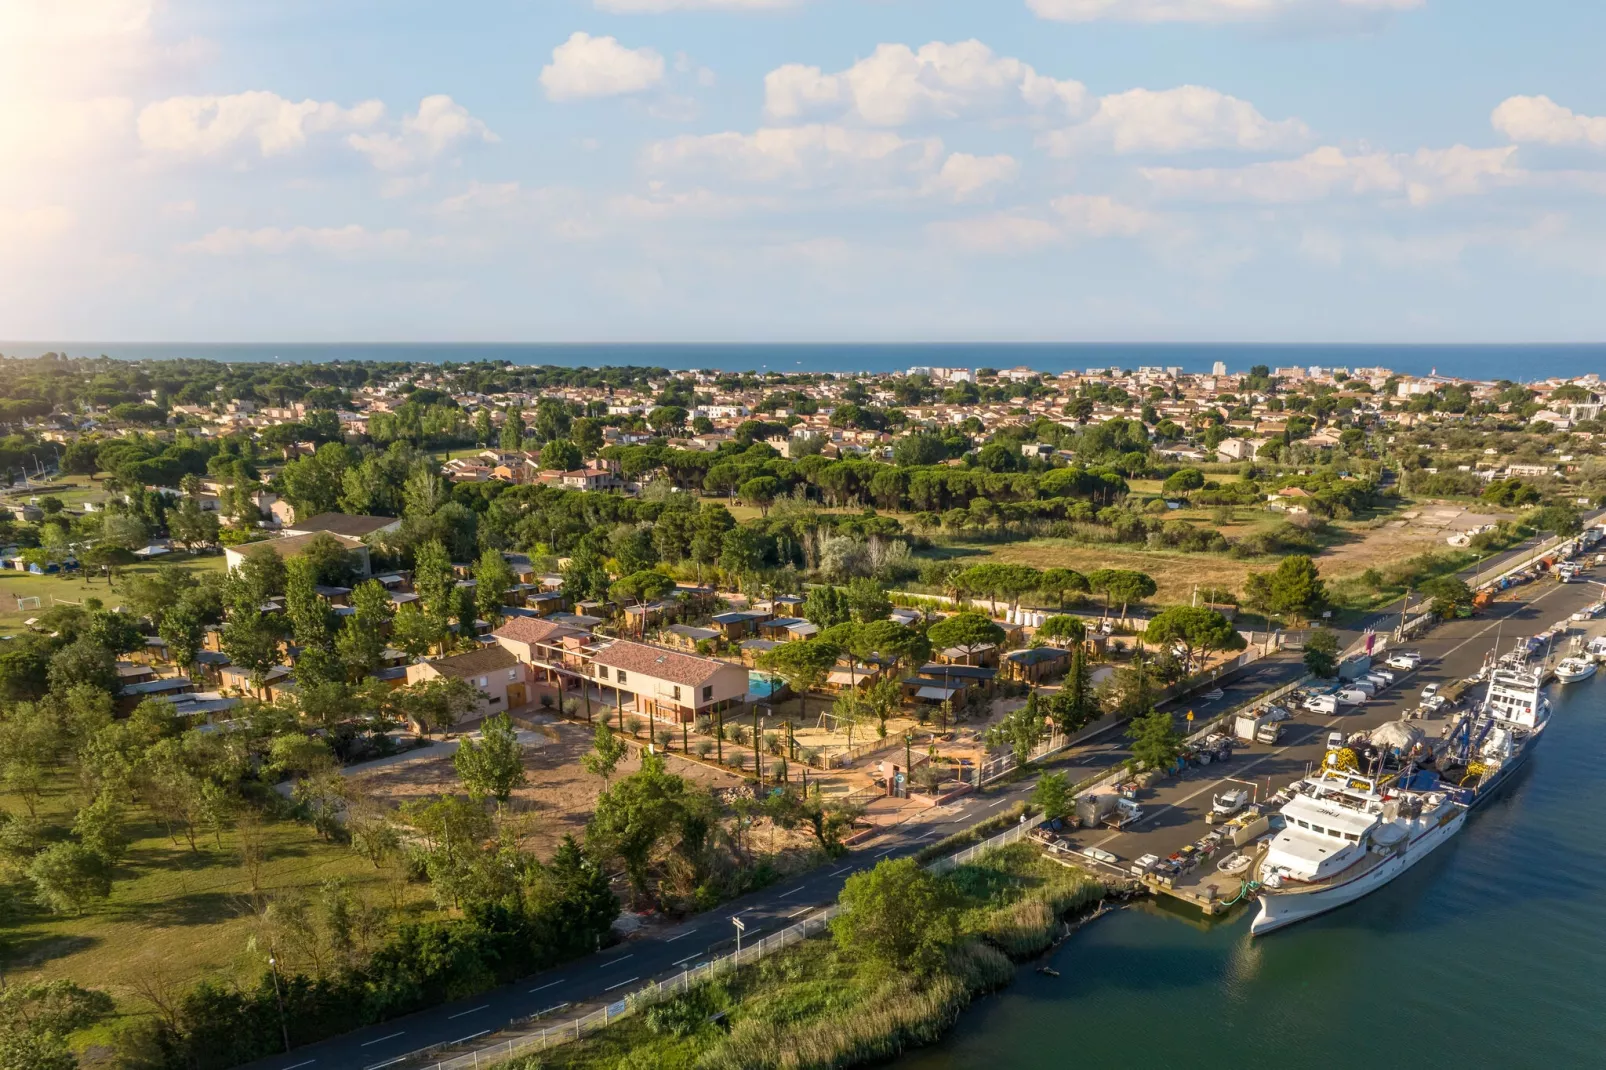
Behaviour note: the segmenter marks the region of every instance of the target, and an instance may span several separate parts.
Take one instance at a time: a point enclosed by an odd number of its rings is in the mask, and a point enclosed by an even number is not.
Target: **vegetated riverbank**
[[[740,971],[715,978],[683,995],[644,1007],[582,1041],[501,1064],[503,1070],[796,1070],[847,1066],[883,1059],[937,1040],[975,998],[1011,983],[1017,962],[1042,954],[1068,933],[1067,920],[1129,890],[1044,856],[1035,845],[1017,842],[929,880],[940,892],[954,936],[934,968],[924,972],[895,970],[845,945],[840,934],[805,941]],[[878,866],[913,868],[912,860]]]

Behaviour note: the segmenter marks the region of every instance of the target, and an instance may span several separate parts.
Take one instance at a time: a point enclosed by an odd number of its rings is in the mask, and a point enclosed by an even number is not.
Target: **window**
[[[679,685],[675,685],[672,690],[673,692],[673,700],[677,702],[681,700],[682,694],[682,690]]]
[[[1359,843],[1359,835],[1352,833],[1345,833],[1343,838],[1352,843]]]
[[[702,690],[702,697],[704,701],[711,701],[713,697],[713,689],[711,685],[709,686],[704,686]]]
[[[608,679],[608,668],[605,666],[599,666],[598,671],[599,677],[604,680]]]
[[[621,669],[622,670],[617,670],[616,679],[619,684],[625,684],[627,681],[627,675],[625,671]]]
[[[507,679],[510,681],[517,681],[517,669],[509,669],[507,672]]]
[[[1326,829],[1322,827],[1313,824],[1309,826],[1310,830],[1316,833],[1326,835]]]
[[[491,682],[482,676],[480,679],[480,686],[482,687]]]

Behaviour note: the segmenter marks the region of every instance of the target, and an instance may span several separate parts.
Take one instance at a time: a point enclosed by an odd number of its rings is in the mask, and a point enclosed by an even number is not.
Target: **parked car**
[[[1392,685],[1397,679],[1396,674],[1384,668],[1374,667],[1368,671],[1367,676],[1373,678],[1380,679],[1386,685]]]
[[[1438,696],[1442,688],[1441,683],[1434,682],[1427,685],[1421,690],[1421,699],[1425,705],[1427,700]]]
[[[1410,651],[1401,651],[1390,655],[1385,663],[1389,666],[1404,671],[1415,671],[1422,663],[1422,658],[1420,654]]]

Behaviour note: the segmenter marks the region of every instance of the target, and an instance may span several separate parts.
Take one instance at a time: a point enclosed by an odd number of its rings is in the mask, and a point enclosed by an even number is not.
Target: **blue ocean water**
[[[729,371],[812,371],[886,373],[921,366],[1008,368],[1021,365],[1051,373],[1109,367],[1176,366],[1192,372],[1207,372],[1219,360],[1237,373],[1259,363],[1271,366],[1380,367],[1408,374],[1440,374],[1477,380],[1508,379],[1522,381],[1606,372],[1606,344],[1427,345],[1095,343],[808,344],[440,343],[201,343],[0,341],[0,355],[29,358],[49,351],[129,360],[191,358],[246,362],[411,361],[448,362],[500,361],[514,364],[589,367],[630,365],[674,369],[715,369]]]

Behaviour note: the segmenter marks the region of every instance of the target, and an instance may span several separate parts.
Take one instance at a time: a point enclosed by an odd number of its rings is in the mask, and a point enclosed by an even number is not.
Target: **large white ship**
[[[1294,796],[1280,810],[1286,826],[1277,834],[1256,868],[1255,879],[1259,885],[1259,911],[1250,928],[1253,935],[1263,934],[1350,903],[1387,884],[1455,835],[1464,825],[1468,808],[1447,791],[1416,791],[1381,785],[1376,778],[1329,768],[1296,784]]]
[[[1473,807],[1485,800],[1528,758],[1550,720],[1551,704],[1543,692],[1542,670],[1537,668],[1495,668],[1491,673],[1482,708],[1463,717],[1451,730],[1440,765],[1447,779],[1471,790]]]

